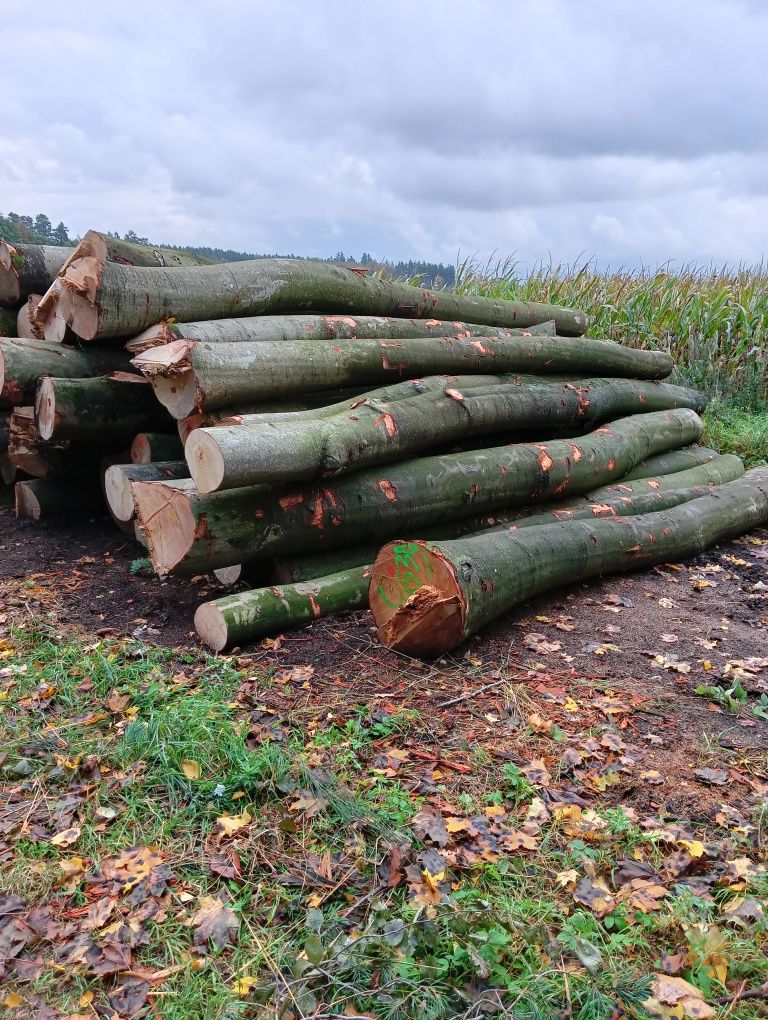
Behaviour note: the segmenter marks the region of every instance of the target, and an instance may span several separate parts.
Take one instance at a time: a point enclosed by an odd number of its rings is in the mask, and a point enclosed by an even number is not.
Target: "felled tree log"
[[[37,322],[49,340],[58,338],[47,334],[57,319],[71,325],[77,335],[86,340],[112,336],[133,336],[167,318],[186,323],[255,315],[306,312],[347,313],[479,322],[494,326],[523,327],[553,320],[560,335],[583,335],[587,317],[577,311],[544,304],[456,295],[448,292],[424,290],[361,275],[349,269],[311,260],[264,259],[201,267],[148,269],[106,262],[95,251],[72,259],[54,288],[49,289],[37,309]]]
[[[16,517],[37,520],[54,517],[74,516],[80,519],[95,511],[103,510],[103,500],[98,481],[93,475],[61,479],[36,479],[15,482],[15,507]]]
[[[101,375],[130,368],[129,361],[124,351],[95,347],[87,349],[76,349],[42,340],[25,338],[1,338],[0,343],[0,398],[16,406],[27,403],[34,399],[39,378],[44,375],[50,375],[60,378],[83,378]]]
[[[314,580],[280,587],[262,588],[235,594],[200,605],[195,613],[194,624],[201,639],[211,648],[218,651],[247,641],[300,626],[332,613],[366,607],[370,572],[368,568],[358,567]]]
[[[130,449],[131,461],[135,464],[145,464],[162,461],[177,460],[183,456],[183,445],[181,439],[176,435],[166,433],[148,432],[141,432],[134,437]]]
[[[41,442],[35,424],[34,407],[15,407],[9,419],[8,432],[8,457],[16,469],[37,478],[62,477],[85,474],[97,467],[101,452],[98,447],[77,446],[73,447],[66,441],[49,443]]]
[[[16,481],[17,469],[6,451],[0,454],[0,479],[4,485],[11,485]]]
[[[194,430],[185,446],[185,455],[199,492],[210,492],[267,482],[275,484],[333,476],[377,464],[406,459],[437,445],[522,428],[542,428],[566,425],[589,426],[613,418],[639,413],[685,407],[700,411],[706,402],[696,391],[661,383],[622,379],[583,379],[562,383],[529,376],[517,384],[459,390],[454,387],[435,396],[429,393],[394,402],[365,399],[351,412],[297,425],[284,421],[275,424],[222,426]]]
[[[167,417],[154,399],[151,387],[145,384],[141,378],[127,373],[118,373],[110,377],[98,377],[89,379],[41,378],[38,384],[35,406],[35,421],[41,440],[71,440],[79,443],[102,442],[107,438],[112,442],[130,441],[137,432],[153,429],[167,422]]]
[[[582,339],[575,343],[555,337],[522,336],[509,339],[477,338],[468,340],[440,339],[325,341],[223,345],[178,341],[146,351],[131,362],[151,380],[158,398],[177,419],[203,410],[324,389],[336,384],[353,385],[455,371],[464,373],[521,372],[582,376],[586,374],[654,379],[669,375],[673,361],[667,353],[630,348],[608,341]]]
[[[59,247],[34,244],[12,244],[8,242],[0,241],[0,304],[14,306],[32,294],[44,294],[51,285],[56,276],[73,251],[71,247]]]
[[[38,294],[30,294],[17,311],[16,328],[13,336],[24,339],[31,339],[35,338],[35,334],[32,323],[32,315],[42,296]]]
[[[122,523],[132,522],[135,517],[135,505],[132,490],[132,483],[138,481],[145,482],[164,481],[188,477],[188,470],[184,461],[167,461],[158,463],[118,464],[107,467],[104,476],[104,493],[110,512],[115,520]]]
[[[733,455],[722,455],[707,463],[665,476],[618,483],[593,490],[585,495],[564,501],[523,509],[503,509],[496,513],[447,522],[433,527],[426,525],[422,537],[430,541],[453,538],[490,529],[506,529],[511,530],[574,520],[637,515],[671,507],[709,492],[712,487],[737,479],[745,472],[741,459]],[[276,558],[272,563],[271,579],[278,585],[308,580],[354,567],[372,564],[381,543],[372,542],[362,545]]]
[[[437,655],[457,645],[478,629],[520,603],[546,591],[603,574],[630,570],[656,563],[678,561],[697,554],[714,543],[731,538],[768,521],[768,468],[758,468],[698,499],[664,511],[618,520],[578,521],[515,532],[495,532],[439,543],[391,542],[376,557],[371,578],[370,601],[380,640],[387,646],[412,655]]]
[[[509,337],[526,332],[545,335],[555,335],[555,321],[539,323],[525,328],[493,327],[483,324],[427,319],[396,318],[381,316],[321,315],[258,315],[245,318],[230,318],[197,322],[160,322],[128,341],[124,347],[133,354],[180,339],[211,343],[241,343],[245,342],[358,339],[390,339],[450,336],[456,337],[485,336]]]
[[[160,573],[191,571],[196,573],[277,554],[360,543],[392,534],[482,513],[499,507],[528,504],[586,491],[620,478],[643,458],[696,441],[703,427],[695,411],[683,409],[627,417],[572,441],[565,440],[500,447],[474,452],[427,457],[388,466],[385,470],[368,469],[312,487],[297,488],[280,493],[263,486],[202,495],[188,481],[133,485],[140,521],[143,526],[156,570]]]
[[[716,451],[696,444],[683,449],[670,451],[652,458],[639,464],[625,477],[625,481],[636,479],[670,474],[708,463],[716,459],[719,455]]]

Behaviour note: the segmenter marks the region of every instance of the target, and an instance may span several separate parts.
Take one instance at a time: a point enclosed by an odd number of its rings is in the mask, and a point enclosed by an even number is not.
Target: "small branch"
[[[513,682],[510,678],[505,678],[495,681],[480,688],[466,693],[454,698],[438,703],[437,707],[442,708],[451,706],[478,695],[486,691]]]

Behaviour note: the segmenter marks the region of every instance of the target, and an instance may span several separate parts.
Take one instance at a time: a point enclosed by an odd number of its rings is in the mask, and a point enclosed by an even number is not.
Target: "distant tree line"
[[[376,259],[366,251],[358,258],[340,251],[326,261],[365,267],[370,271],[397,278],[406,278],[425,287],[453,286],[455,280],[455,268],[446,264],[415,260],[393,262]],[[46,214],[31,216],[10,212],[6,215],[0,214],[0,238],[13,243],[34,243],[61,246],[75,246],[80,238],[69,236],[68,229],[62,221],[55,228]],[[129,229],[123,236],[124,240],[139,244],[170,248],[223,262],[275,257],[304,258],[296,255],[260,254],[201,246],[182,246],[171,243],[159,245]],[[119,232],[106,232],[119,239]]]

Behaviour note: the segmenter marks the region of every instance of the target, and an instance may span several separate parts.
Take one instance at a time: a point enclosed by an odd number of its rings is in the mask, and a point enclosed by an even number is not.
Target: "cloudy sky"
[[[592,256],[615,267],[677,260],[755,262],[768,253],[768,3],[759,0],[611,0],[287,0],[0,0],[4,95],[0,108],[0,212],[46,213],[78,234],[87,229],[133,230],[156,241],[321,256],[369,251],[378,257],[454,260],[461,255],[513,254],[524,264]]]

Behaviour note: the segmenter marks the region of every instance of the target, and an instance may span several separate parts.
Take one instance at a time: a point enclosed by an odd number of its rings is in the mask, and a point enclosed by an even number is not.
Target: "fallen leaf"
[[[80,827],[76,826],[64,830],[54,835],[50,840],[50,844],[57,847],[67,847],[72,845],[79,839],[81,832]]]
[[[721,770],[710,768],[694,769],[694,775],[702,782],[708,785],[725,785],[728,780],[728,774],[725,770]]]
[[[223,815],[216,818],[216,825],[219,830],[220,838],[233,835],[249,825],[252,820],[252,816],[247,810],[237,815]]]
[[[193,916],[190,923],[195,928],[193,938],[196,945],[204,945],[210,940],[218,949],[223,949],[232,941],[239,928],[239,922],[234,912],[217,896],[200,896],[198,909]]]
[[[186,759],[181,762],[181,771],[186,778],[192,780],[197,780],[201,778],[202,772],[202,768],[199,762],[190,759]]]

